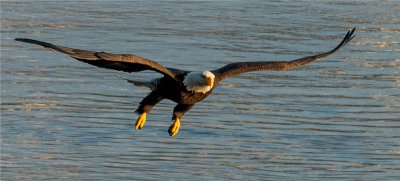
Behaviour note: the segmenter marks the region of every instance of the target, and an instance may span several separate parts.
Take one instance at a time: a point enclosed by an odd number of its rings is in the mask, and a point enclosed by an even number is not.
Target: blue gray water
[[[1,1],[1,180],[207,180],[400,180],[400,1],[295,1],[265,1],[169,2],[124,1],[116,2],[98,1],[80,2],[9,2]],[[174,103],[167,100],[157,105],[149,116],[145,127],[139,131],[132,129],[136,118],[134,109],[149,90],[132,86],[113,75],[119,75],[143,81],[160,75],[150,72],[132,74],[97,68],[74,60],[64,55],[36,46],[13,41],[17,37],[33,38],[71,47],[117,53],[132,53],[157,61],[166,66],[190,70],[204,70],[217,68],[231,62],[262,60],[289,60],[329,50],[339,42],[347,30],[357,26],[357,38],[338,53],[322,61],[286,72],[255,72],[228,79],[206,100],[198,104],[184,116],[178,137],[169,137],[167,132]]]

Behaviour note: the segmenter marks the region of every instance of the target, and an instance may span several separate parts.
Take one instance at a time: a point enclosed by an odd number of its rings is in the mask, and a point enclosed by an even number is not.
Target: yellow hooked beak
[[[213,87],[214,83],[214,79],[212,78],[207,78],[207,84],[211,87]]]

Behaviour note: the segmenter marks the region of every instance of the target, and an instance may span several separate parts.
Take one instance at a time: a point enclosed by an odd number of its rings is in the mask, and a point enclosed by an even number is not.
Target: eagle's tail
[[[136,86],[142,87],[146,87],[152,90],[154,90],[156,87],[153,83],[152,81],[146,81],[148,82],[143,81],[139,81],[131,80],[127,78],[121,76],[115,75],[117,77],[123,79],[132,84]]]

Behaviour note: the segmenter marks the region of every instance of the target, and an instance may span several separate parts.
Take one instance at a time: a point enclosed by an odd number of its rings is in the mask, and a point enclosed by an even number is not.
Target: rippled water
[[[400,14],[400,3],[395,1],[334,1],[291,2],[283,1],[265,2],[261,1],[179,2],[7,2],[1,1],[1,180],[116,180],[120,179],[141,180],[207,180],[327,180],[400,180]],[[231,62],[262,60],[289,60],[328,50],[339,42],[347,30],[357,26],[356,39],[332,57],[295,70],[283,72],[255,72],[228,79],[206,100],[198,104],[184,116],[181,129],[177,137],[169,137],[167,132],[174,103],[166,100],[157,105],[149,116],[146,126],[140,131],[132,130],[136,116],[133,112],[148,90],[131,86],[113,75],[119,75],[141,80],[160,75],[149,72],[130,74],[93,67],[40,47],[13,41],[17,37],[33,38],[71,47],[120,53],[134,53],[157,61],[166,66],[190,70],[214,69]]]

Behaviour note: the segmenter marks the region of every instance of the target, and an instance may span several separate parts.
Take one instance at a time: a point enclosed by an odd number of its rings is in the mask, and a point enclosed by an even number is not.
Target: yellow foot
[[[170,136],[176,136],[179,130],[180,126],[180,121],[177,117],[175,120],[171,125],[168,130]]]
[[[146,117],[147,113],[145,112],[139,116],[135,124],[135,129],[139,129],[143,128],[144,125],[146,121]]]

